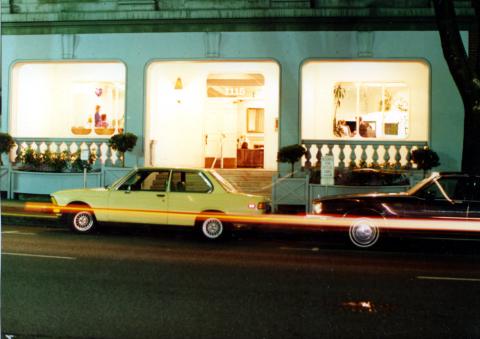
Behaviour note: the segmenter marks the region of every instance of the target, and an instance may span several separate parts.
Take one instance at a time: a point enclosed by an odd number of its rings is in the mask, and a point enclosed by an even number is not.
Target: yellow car
[[[93,231],[99,223],[131,223],[186,226],[194,227],[205,239],[214,240],[224,237],[235,224],[253,223],[259,221],[254,217],[268,212],[270,205],[266,197],[238,193],[226,180],[213,170],[194,169],[140,168],[134,170],[108,187],[102,188],[63,190],[52,193],[51,197],[54,207],[54,212],[68,222],[71,229],[80,233],[88,233]]]

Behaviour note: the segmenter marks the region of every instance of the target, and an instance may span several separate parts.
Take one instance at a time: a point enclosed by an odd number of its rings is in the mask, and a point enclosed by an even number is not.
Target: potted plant
[[[125,152],[132,151],[136,144],[138,138],[135,134],[127,132],[123,134],[117,134],[113,136],[109,139],[109,146],[114,150],[120,152],[120,156],[122,160],[122,167],[125,167]]]
[[[291,172],[290,177],[294,178],[293,177],[294,171],[294,164],[298,161],[306,154],[306,150],[304,146],[297,144],[293,144],[295,145],[291,145],[280,148],[280,149],[277,154],[277,161],[280,162],[287,162],[291,164]]]
[[[2,153],[4,153],[8,154],[10,151],[15,145],[15,143],[13,139],[10,134],[6,133],[0,133],[0,166],[3,166],[3,162],[1,157]]]
[[[432,168],[440,165],[439,158],[436,152],[427,147],[420,149],[416,149],[412,151],[411,158],[412,162],[417,165],[417,168],[423,170],[423,176],[426,177],[426,172]]]

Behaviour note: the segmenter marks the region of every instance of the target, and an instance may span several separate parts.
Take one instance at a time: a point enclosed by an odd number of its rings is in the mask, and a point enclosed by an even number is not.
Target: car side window
[[[422,195],[424,198],[428,198],[436,200],[445,200],[449,201],[454,200],[461,201],[466,200],[467,196],[468,187],[469,179],[465,177],[445,177],[433,181],[433,182],[422,191]]]
[[[166,171],[141,171],[136,173],[129,178],[128,178],[126,182],[119,187],[119,190],[142,191],[166,191],[169,175],[169,171],[165,170]]]
[[[147,175],[143,181],[142,182],[140,190],[145,191],[160,191],[164,192],[166,191],[169,175],[169,171],[154,171]]]
[[[170,191],[175,192],[205,193],[210,192],[212,188],[211,184],[202,176],[200,172],[186,171],[174,171],[172,174],[171,184],[170,187]]]

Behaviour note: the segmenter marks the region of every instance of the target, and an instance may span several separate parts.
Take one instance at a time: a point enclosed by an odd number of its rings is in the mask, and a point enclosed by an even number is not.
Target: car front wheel
[[[377,242],[379,238],[380,234],[379,229],[374,220],[370,218],[358,218],[353,221],[349,229],[349,237],[352,243],[356,246],[362,248],[368,248],[374,246]]]
[[[96,220],[94,215],[92,211],[85,205],[85,209],[81,208],[76,210],[69,215],[69,225],[72,230],[78,233],[91,233],[96,227]]]

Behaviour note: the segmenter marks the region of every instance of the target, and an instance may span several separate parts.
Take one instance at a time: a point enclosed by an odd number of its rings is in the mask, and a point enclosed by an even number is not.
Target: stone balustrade
[[[320,166],[321,157],[324,155],[333,155],[335,167],[342,168],[353,166],[377,166],[388,165],[390,167],[398,168],[412,167],[411,157],[411,153],[414,149],[426,147],[428,142],[422,141],[389,141],[367,140],[303,140],[302,143],[308,151],[302,161],[302,165],[307,168],[316,167]]]
[[[42,153],[49,149],[52,152],[60,152],[67,151],[71,153],[74,153],[82,149],[88,148],[91,154],[94,154],[96,159],[94,165],[95,167],[104,166],[114,166],[120,159],[118,152],[111,149],[108,145],[108,140],[98,139],[77,139],[73,140],[57,139],[53,139],[47,138],[43,139],[35,138],[15,138],[16,146],[11,151],[9,156],[12,164],[16,163],[17,159],[21,152],[30,149],[42,152]]]

